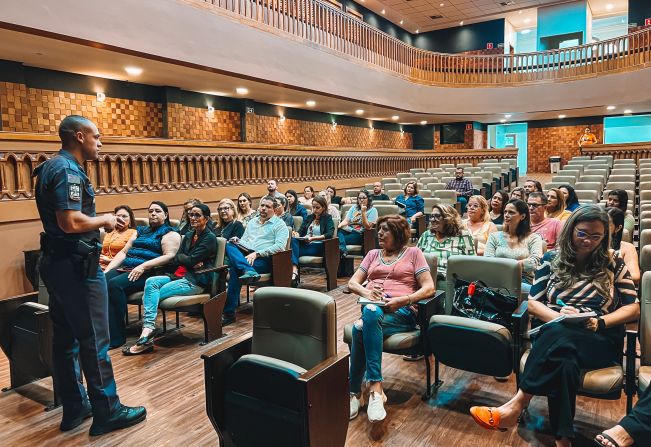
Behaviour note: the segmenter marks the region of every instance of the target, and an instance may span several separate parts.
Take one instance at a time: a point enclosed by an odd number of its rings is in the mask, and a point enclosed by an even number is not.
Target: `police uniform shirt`
[[[73,154],[61,148],[58,155],[38,166],[34,171],[34,176],[38,176],[36,187],[36,202],[45,232],[50,237],[69,240],[85,239],[83,240],[99,239],[99,231],[97,230],[86,233],[69,234],[60,229],[56,217],[56,212],[64,210],[77,210],[90,217],[95,217],[95,195],[92,185],[83,168],[77,161]]]

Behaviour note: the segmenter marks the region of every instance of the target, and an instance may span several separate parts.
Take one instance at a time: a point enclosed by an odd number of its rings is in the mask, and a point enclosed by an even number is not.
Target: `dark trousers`
[[[245,256],[237,246],[229,242],[226,247],[226,255],[229,260],[229,278],[227,288],[227,298],[223,314],[229,316],[234,315],[237,306],[239,302],[241,287],[239,276],[249,271],[255,271],[261,274],[271,272],[271,257],[266,257],[262,258],[260,257],[256,258],[253,265],[250,265],[245,258]]]
[[[520,387],[524,392],[535,395],[547,396],[548,402],[550,425],[553,433],[557,438],[563,437],[574,438],[573,424],[576,398],[580,383],[581,370],[605,368],[613,365],[615,361],[621,361],[621,345],[614,341],[619,333],[623,341],[623,332],[618,328],[596,333],[577,325],[555,323],[541,329],[534,342],[520,381]]]
[[[341,253],[347,253],[347,245],[363,245],[363,235],[360,233],[354,231],[350,231],[342,229],[339,229],[337,234],[339,241],[339,248]]]
[[[109,320],[110,348],[120,347],[126,343],[126,329],[127,299],[128,295],[137,292],[144,290],[146,280],[149,276],[144,274],[136,281],[129,281],[128,277],[129,273],[112,270],[106,274],[106,280],[108,289],[109,303]]]
[[[95,420],[104,422],[120,405],[110,359],[108,353],[109,338],[108,327],[108,298],[105,277],[99,268],[96,279],[86,279],[82,277],[80,265],[82,260],[71,257],[53,256],[45,254],[41,260],[40,273],[49,293],[49,313],[53,323],[53,377],[56,391],[61,399],[64,413],[69,413],[74,416],[79,414],[85,401],[90,400]],[[79,359],[87,382],[87,394],[81,382]]]
[[[634,440],[635,445],[643,446],[644,445],[651,445],[651,387],[647,387],[645,391],[641,396],[636,405],[632,410],[630,414],[623,418],[619,423]]]
[[[302,256],[307,256],[324,257],[324,249],[323,242],[317,241],[309,243],[307,241],[299,240],[293,238],[291,239],[292,261],[292,265],[297,266],[299,265],[299,258]]]

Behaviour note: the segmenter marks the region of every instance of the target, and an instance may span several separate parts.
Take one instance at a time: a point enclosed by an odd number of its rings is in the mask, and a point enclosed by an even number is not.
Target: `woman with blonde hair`
[[[330,192],[326,189],[319,192],[319,196],[323,197],[327,204],[327,212],[332,218],[337,220],[341,220],[341,214],[338,208],[331,204],[331,196]]]
[[[233,237],[241,238],[243,235],[245,230],[243,224],[236,219],[236,207],[234,202],[228,198],[224,198],[218,203],[216,224],[213,231],[216,237],[221,237],[229,241]]]
[[[547,193],[548,204],[545,207],[545,213],[546,217],[551,218],[555,218],[563,222],[567,220],[571,214],[571,211],[567,210],[565,204],[565,197],[561,191],[557,188],[551,188]]]
[[[490,234],[497,231],[497,227],[491,220],[489,212],[489,205],[485,198],[479,195],[474,195],[469,198],[466,208],[468,217],[464,222],[469,232],[472,236],[477,245],[477,255],[483,256],[486,243]]]
[[[437,290],[445,290],[446,286],[446,275],[448,258],[453,255],[475,255],[475,249],[472,236],[465,230],[460,217],[455,208],[449,205],[441,204],[437,204],[432,207],[432,211],[430,215],[430,224],[429,231],[425,231],[420,237],[417,243],[417,247],[421,249],[424,253],[431,253],[435,255],[438,261],[437,266]]]

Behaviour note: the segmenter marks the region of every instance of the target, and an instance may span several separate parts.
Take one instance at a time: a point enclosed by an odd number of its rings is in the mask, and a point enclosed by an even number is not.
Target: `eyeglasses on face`
[[[204,216],[200,213],[189,213],[188,215],[190,219],[198,219]]]
[[[225,206],[223,207],[219,207],[218,210],[219,212],[228,211],[233,208],[230,206]]]
[[[480,207],[478,204],[472,203],[473,204],[469,204],[468,203],[467,208],[472,209],[476,209]]]
[[[575,234],[577,238],[584,240],[589,240],[592,242],[596,242],[600,241],[606,236],[602,233],[595,234],[591,234],[579,229],[575,228]]]
[[[543,206],[543,205],[541,202],[540,204],[536,203],[527,203],[527,206],[530,208],[536,209],[541,206]]]
[[[440,214],[433,214],[431,215],[430,216],[429,221],[432,222],[441,220],[444,217]]]

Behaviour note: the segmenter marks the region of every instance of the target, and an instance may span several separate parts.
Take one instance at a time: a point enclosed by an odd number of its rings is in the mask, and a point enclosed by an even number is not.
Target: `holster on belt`
[[[78,256],[83,263],[82,277],[88,279],[96,278],[102,246],[97,239],[88,241],[84,240],[79,240],[71,241],[49,237],[44,231],[40,236],[41,249],[44,254],[52,255],[56,257],[70,257],[72,254]]]

